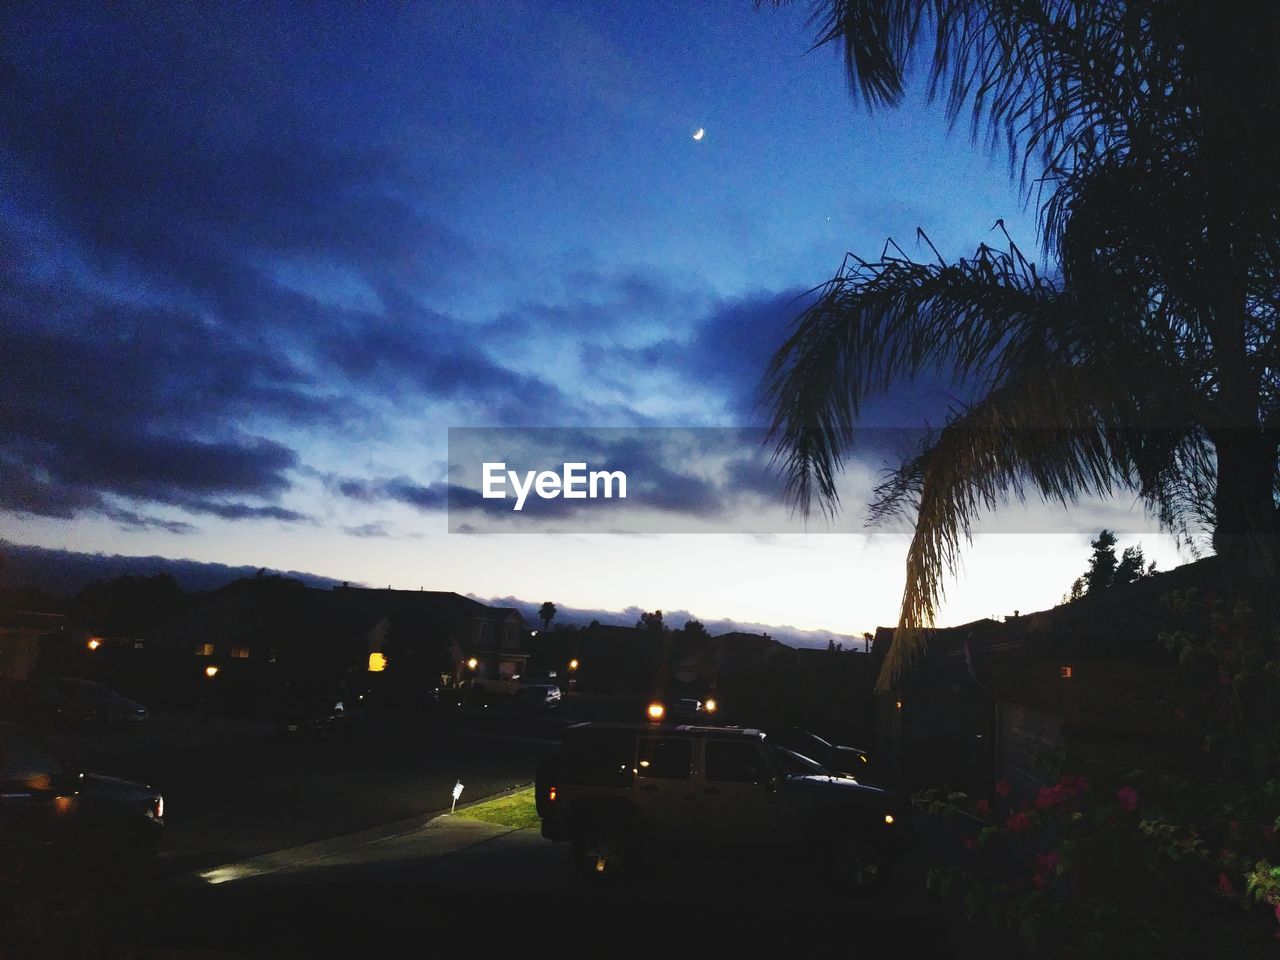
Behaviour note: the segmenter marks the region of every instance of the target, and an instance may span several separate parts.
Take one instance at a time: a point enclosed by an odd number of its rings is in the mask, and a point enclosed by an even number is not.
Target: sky
[[[849,465],[844,533],[817,524],[766,532],[698,522],[750,511],[761,477],[731,470],[674,487],[659,532],[608,533],[596,528],[472,534],[446,514],[450,429],[736,428],[761,424],[760,379],[810,289],[830,278],[848,251],[875,258],[890,236],[914,253],[917,227],[949,258],[991,241],[999,218],[1024,250],[1036,251],[1035,220],[1001,156],[989,157],[916,88],[900,108],[870,112],[850,97],[836,50],[812,50],[807,5],[506,3],[332,4],[6,5],[0,23],[0,477],[0,538],[36,546],[304,570],[367,585],[448,590],[597,609],[676,608],[700,617],[856,633],[897,621],[908,531],[862,529],[859,511],[884,464],[870,455]],[[1064,510],[1016,504],[975,541],[941,611],[941,624],[1052,606],[1086,565],[1089,538],[1107,524],[1167,568],[1187,559],[1130,498]],[[947,383],[901,384],[866,413],[876,426],[937,425],[956,396]]]

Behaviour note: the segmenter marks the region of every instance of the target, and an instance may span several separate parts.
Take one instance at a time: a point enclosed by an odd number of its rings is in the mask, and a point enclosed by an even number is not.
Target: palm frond
[[[878,681],[880,689],[888,689],[919,653],[926,628],[931,627],[941,601],[943,576],[957,568],[961,546],[969,541],[975,520],[1010,497],[1023,501],[1032,491],[1045,501],[1067,504],[1081,496],[1109,492],[1118,485],[1136,489],[1139,483],[1129,467],[1128,450],[1116,446],[1117,438],[1098,415],[1099,404],[1106,405],[1109,395],[1121,400],[1124,387],[1116,383],[1108,365],[1076,366],[1063,364],[1053,368],[1025,369],[1017,381],[1001,386],[959,414],[924,442],[920,453],[897,470],[877,490],[872,509],[873,522],[910,507],[917,519],[906,563],[906,581],[898,627]]]
[[[973,257],[953,263],[916,263],[888,246],[879,261],[869,262],[850,256],[838,275],[820,289],[816,302],[798,317],[791,336],[773,356],[766,378],[765,402],[773,411],[771,435],[793,499],[804,514],[810,514],[815,493],[825,513],[839,507],[835,480],[853,436],[853,427],[863,400],[899,379],[932,369],[956,378],[998,383],[1005,375],[1008,345],[1028,316],[1041,312],[1056,292],[1014,245],[1002,252],[982,244]]]

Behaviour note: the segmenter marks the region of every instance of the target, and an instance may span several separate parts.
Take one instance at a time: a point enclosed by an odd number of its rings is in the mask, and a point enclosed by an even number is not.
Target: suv
[[[653,845],[744,847],[809,855],[832,871],[833,879],[863,886],[882,884],[905,839],[906,811],[890,792],[832,772],[809,759],[774,743],[760,730],[660,724],[584,723],[565,729],[559,751],[548,756],[537,771],[536,802],[544,838],[571,844],[574,863],[587,875],[622,873]]]

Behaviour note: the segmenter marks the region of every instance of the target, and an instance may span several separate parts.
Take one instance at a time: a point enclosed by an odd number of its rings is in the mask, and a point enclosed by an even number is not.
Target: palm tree
[[[543,623],[544,631],[549,629],[550,623],[554,618],[557,611],[554,603],[547,601],[542,604],[538,612],[538,617]]]
[[[770,365],[767,388],[777,452],[800,508],[839,509],[835,478],[852,447],[860,403],[895,382],[929,372],[952,376],[974,395],[877,489],[871,517],[915,512],[899,626],[879,682],[886,687],[918,651],[939,604],[941,576],[954,568],[975,516],[1011,495],[1067,503],[1085,495],[1134,490],[1172,530],[1211,529],[1215,548],[1238,585],[1274,576],[1277,563],[1277,452],[1280,448],[1280,329],[1280,148],[1264,132],[1280,123],[1280,84],[1272,51],[1280,34],[1280,5],[1257,0],[1210,5],[1165,1],[1134,4],[1091,0],[866,0],[828,0],[817,5],[818,45],[841,45],[851,89],[871,108],[899,103],[907,71],[924,47],[931,55],[931,91],[944,96],[952,121],[968,112],[973,136],[1005,150],[1038,209],[1040,238],[1053,268],[1041,271],[1008,237],[955,262],[912,259],[891,241],[874,260],[851,257],[801,316]]]

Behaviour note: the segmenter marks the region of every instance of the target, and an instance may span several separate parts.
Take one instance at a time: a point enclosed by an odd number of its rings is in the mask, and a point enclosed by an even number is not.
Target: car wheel
[[[615,817],[603,817],[592,820],[573,840],[572,848],[575,867],[584,878],[603,881],[613,880],[630,873],[633,867],[635,846],[621,821]]]

